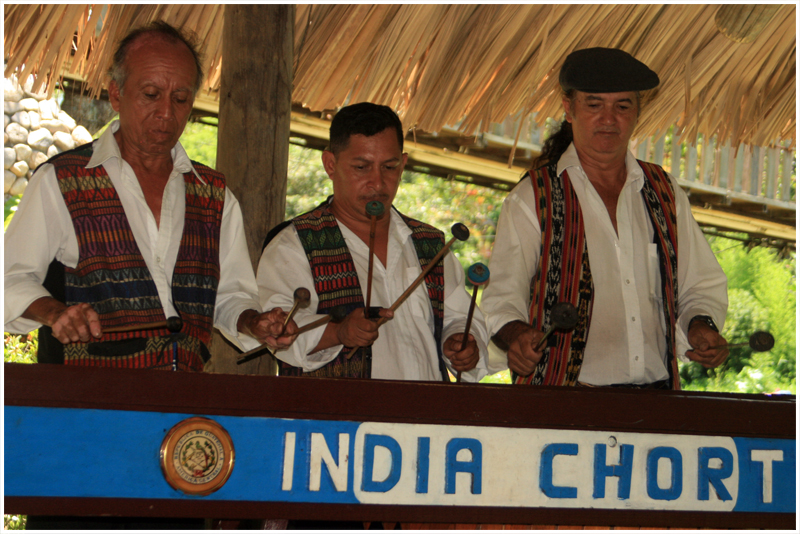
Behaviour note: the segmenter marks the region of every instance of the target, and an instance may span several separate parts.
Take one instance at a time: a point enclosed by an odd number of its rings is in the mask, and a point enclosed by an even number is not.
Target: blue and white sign
[[[157,452],[166,432],[179,421],[198,414],[188,414],[20,407],[5,407],[5,495],[10,496],[41,496],[237,500],[283,502],[620,509],[635,510],[718,511],[795,513],[796,507],[796,440],[754,439],[732,437],[383,423],[210,416],[230,433],[237,460],[228,482],[208,497],[188,496],[168,486],[160,471]]]

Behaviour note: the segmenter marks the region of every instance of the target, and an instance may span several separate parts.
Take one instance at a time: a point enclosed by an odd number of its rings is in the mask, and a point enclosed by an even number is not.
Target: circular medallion
[[[213,420],[202,417],[193,417],[182,421],[171,428],[163,440],[160,451],[160,462],[162,471],[166,480],[172,487],[189,495],[207,495],[219,489],[228,480],[233,468],[235,455],[232,441],[226,430]]]

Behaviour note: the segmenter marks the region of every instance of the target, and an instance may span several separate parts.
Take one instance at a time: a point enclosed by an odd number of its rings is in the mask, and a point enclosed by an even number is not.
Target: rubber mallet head
[[[748,343],[740,343],[715,346],[709,347],[709,350],[723,348],[729,348],[727,349],[738,347],[748,346],[755,352],[765,352],[771,350],[774,346],[774,337],[769,332],[763,331],[755,331],[750,337]]]
[[[775,341],[773,335],[765,331],[757,331],[751,335],[748,343],[751,349],[756,352],[765,352],[771,350],[774,346]]]
[[[551,324],[556,328],[566,330],[574,328],[578,321],[578,315],[577,310],[573,305],[566,302],[558,302],[552,307],[550,315]]]
[[[468,228],[464,224],[460,223],[455,223],[451,228],[451,232],[453,236],[457,239],[461,241],[465,241],[470,237],[470,232]]]
[[[575,327],[578,321],[578,314],[576,309],[572,304],[565,302],[558,302],[551,308],[550,317],[550,321],[551,325],[540,340],[535,347],[535,351],[540,351],[545,347],[547,339],[551,336],[555,329],[569,330]]]
[[[488,267],[482,263],[475,263],[468,268],[467,275],[469,282],[474,286],[479,286],[488,282],[490,276],[490,272]]]
[[[167,317],[166,325],[167,329],[171,332],[175,333],[179,332],[182,328],[182,319],[177,316]]]
[[[366,204],[366,214],[371,217],[381,217],[384,213],[385,209],[383,204],[379,201],[371,201]]]

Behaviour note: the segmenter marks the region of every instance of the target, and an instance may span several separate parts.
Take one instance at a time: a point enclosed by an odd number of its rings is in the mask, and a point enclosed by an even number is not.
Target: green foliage
[[[212,168],[216,168],[217,136],[217,127],[197,122],[189,122],[186,127],[180,139],[181,144],[187,153],[190,159],[204,164]]]
[[[37,363],[38,337],[37,332],[35,331],[25,335],[4,334],[4,363]]]
[[[13,515],[4,515],[4,530],[25,530],[26,528],[27,516]]]
[[[332,192],[332,184],[322,165],[320,151],[309,149],[295,145],[290,145],[289,152],[288,177],[286,204],[286,220],[295,217],[312,209],[323,202]]]
[[[707,370],[695,363],[680,364],[680,375],[687,390],[708,390],[747,393],[796,392],[796,255],[782,261],[772,249],[759,248],[749,249],[736,241],[712,236],[709,240],[728,279],[728,291],[729,305],[723,335],[731,344],[747,342],[752,332],[760,330],[768,331],[775,337],[775,346],[769,352],[755,353],[747,346],[730,349],[731,355],[724,365],[714,370]]]
[[[18,195],[14,196],[9,196],[4,202],[4,231],[6,230],[13,216],[17,209],[19,203],[21,199],[22,195]]]

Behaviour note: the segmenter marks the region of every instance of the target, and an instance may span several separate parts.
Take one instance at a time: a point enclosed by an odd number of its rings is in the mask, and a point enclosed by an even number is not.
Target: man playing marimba
[[[707,367],[717,367],[727,356],[726,342],[719,334],[727,309],[726,278],[691,213],[688,199],[675,180],[656,165],[636,160],[627,148],[640,111],[640,92],[658,86],[658,75],[626,52],[616,49],[595,48],[576,51],[568,56],[560,73],[566,119],[558,132],[549,139],[534,167],[504,201],[490,266],[493,280],[486,289],[481,303],[496,344],[508,353],[508,363],[516,383],[680,388],[676,358],[692,359]],[[552,321],[551,311],[558,300],[577,307],[578,321],[573,331],[555,334],[548,350],[535,348]]]
[[[311,290],[310,306],[295,316],[299,326],[310,322],[342,305],[347,318],[300,335],[292,346],[275,354],[281,361],[280,374],[415,380],[449,380],[447,371],[464,373],[464,379],[474,381],[486,374],[485,360],[487,339],[482,315],[476,309],[466,349],[460,350],[470,298],[464,287],[464,272],[450,251],[394,313],[387,309],[400,297],[444,244],[443,234],[435,228],[402,215],[392,205],[408,155],[403,153],[403,128],[398,116],[388,107],[361,102],[341,109],[334,117],[330,129],[330,148],[322,153],[323,165],[333,184],[333,196],[313,210],[292,220],[264,249],[257,275],[262,306],[291,308],[295,289],[303,286]],[[389,322],[379,328],[375,320],[365,316],[365,302],[383,307],[378,316]],[[386,211],[375,219],[367,213],[367,203],[380,202]],[[369,245],[371,228],[374,232],[373,280],[368,280],[371,253]],[[349,357],[354,347],[361,347]]]

